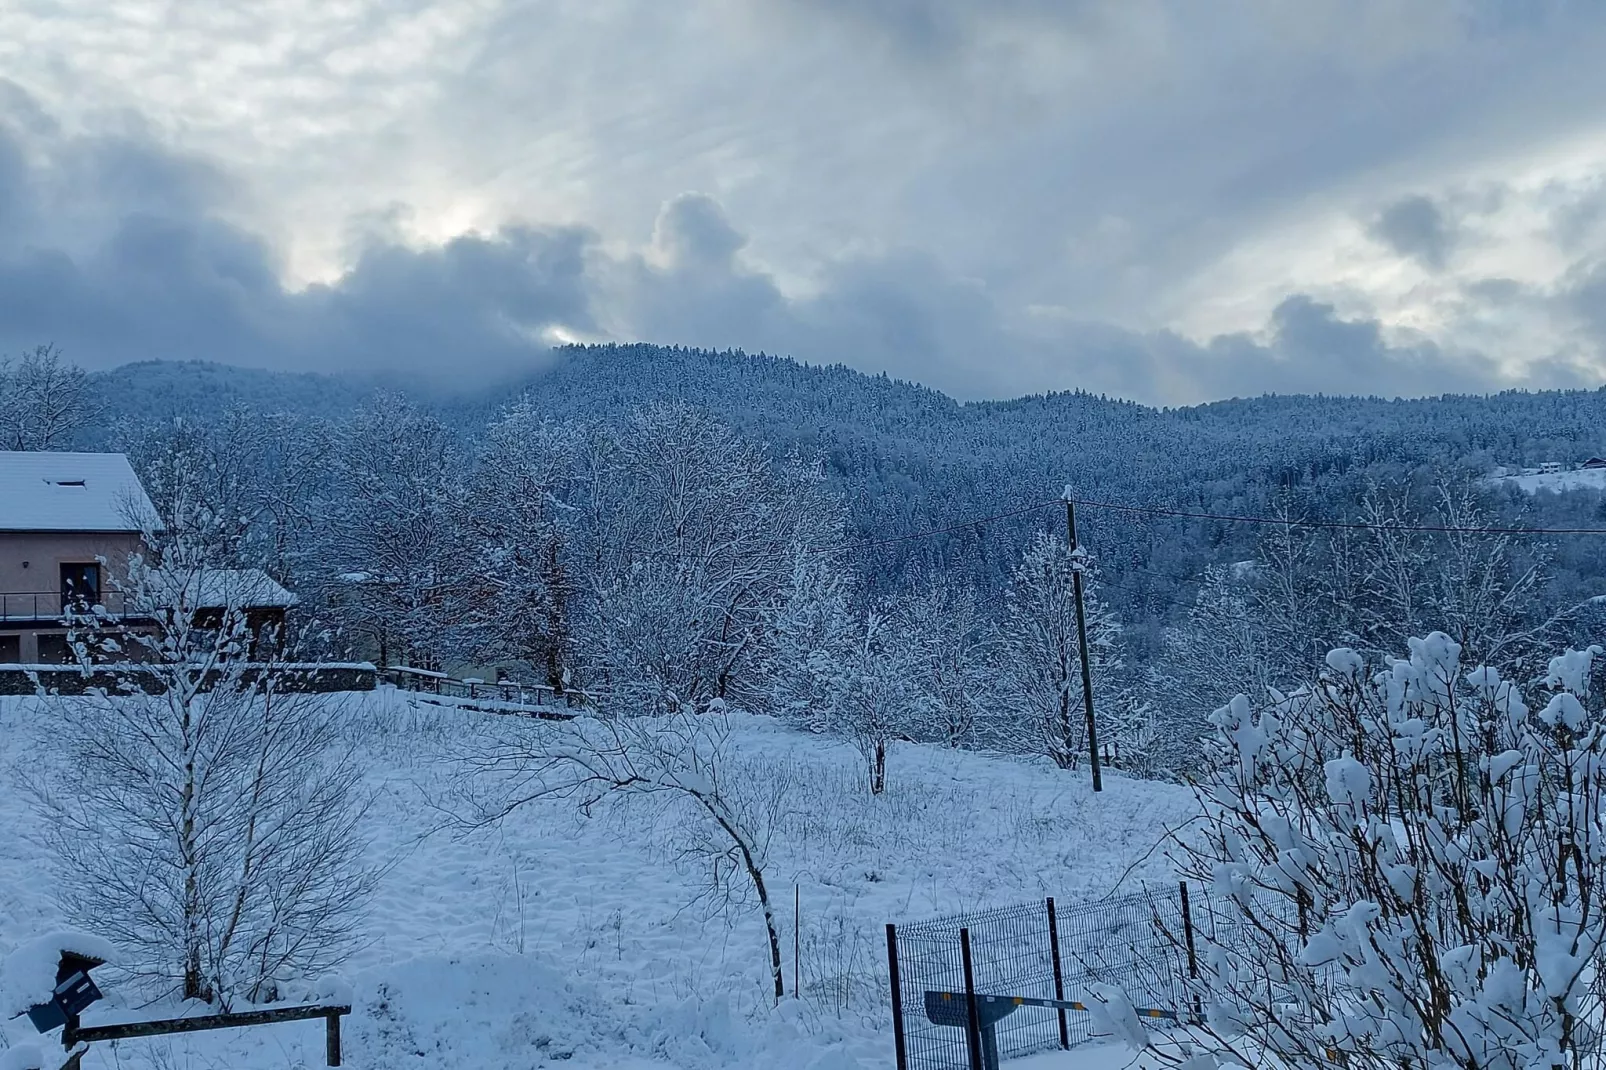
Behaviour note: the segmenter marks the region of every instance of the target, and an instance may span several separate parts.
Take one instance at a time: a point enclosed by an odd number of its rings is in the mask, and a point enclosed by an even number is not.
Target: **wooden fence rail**
[[[305,1005],[299,1006],[189,1017],[81,1027],[73,1017],[63,1029],[62,1044],[69,1049],[100,1042],[202,1031],[256,1026],[323,1018],[326,1023],[326,1066],[341,1066],[341,1044],[340,1019],[351,1012],[351,1005]],[[62,1070],[76,1070],[86,1049],[79,1049],[64,1066]]]
[[[380,671],[383,678],[401,689],[469,699],[489,699],[524,705],[550,706],[563,705],[568,708],[593,708],[600,696],[585,690],[509,681],[489,682],[471,679],[458,679],[444,673],[403,666],[392,666]]]

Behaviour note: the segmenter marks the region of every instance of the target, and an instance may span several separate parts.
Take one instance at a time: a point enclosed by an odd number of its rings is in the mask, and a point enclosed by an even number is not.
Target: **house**
[[[1591,457],[1580,464],[1580,469],[1606,469],[1606,459],[1598,457]]]
[[[141,532],[156,529],[156,511],[124,454],[106,453],[0,452],[0,663],[56,664],[70,660],[64,618],[68,610],[100,606],[107,617],[136,632],[153,624],[149,613],[128,605],[124,594],[131,556],[150,556]],[[199,625],[205,627],[208,616],[220,623],[226,606],[241,608],[256,638],[267,628],[282,625],[286,609],[295,603],[295,596],[259,570],[215,569],[198,573],[183,585]]]
[[[1540,463],[1539,470],[1540,474],[1554,474],[1562,472],[1564,468],[1562,462],[1550,461]]]

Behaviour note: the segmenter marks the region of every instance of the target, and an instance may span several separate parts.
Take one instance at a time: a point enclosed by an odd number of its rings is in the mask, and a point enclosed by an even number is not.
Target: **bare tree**
[[[1412,636],[1435,630],[1450,634],[1479,663],[1508,667],[1544,648],[1560,619],[1539,611],[1537,597],[1544,580],[1548,547],[1542,544],[1519,547],[1509,534],[1481,534],[1478,529],[1500,526],[1475,489],[1465,484],[1442,480],[1432,487],[1427,503],[1409,486],[1371,487],[1362,503],[1363,521],[1369,525],[1359,549],[1360,620],[1354,629],[1367,652],[1398,649]]]
[[[907,661],[915,731],[925,738],[933,738],[947,746],[958,747],[976,742],[978,723],[988,719],[997,705],[996,666],[996,641],[982,618],[975,589],[954,585],[944,577],[928,577],[920,586],[894,601],[890,626],[908,652]]]
[[[517,659],[541,674],[552,687],[562,686],[569,677],[574,644],[569,612],[576,596],[567,522],[572,508],[565,502],[575,475],[578,434],[571,426],[559,425],[523,403],[512,407],[491,429],[461,499],[460,523],[467,546],[451,571],[454,626],[450,645],[459,656],[476,663]]]
[[[863,616],[844,661],[834,666],[834,703],[837,710],[836,721],[852,740],[864,761],[869,793],[880,796],[885,790],[888,746],[909,728],[914,697],[910,679],[909,649],[892,631],[887,614],[873,609]]]
[[[1326,529],[1303,523],[1310,518],[1287,502],[1278,504],[1279,524],[1268,529],[1255,560],[1207,571],[1188,621],[1166,635],[1164,656],[1149,676],[1168,719],[1180,716],[1178,739],[1196,740],[1211,711],[1236,692],[1260,698],[1274,687],[1288,691],[1307,678],[1328,648],[1343,644],[1375,658],[1398,650],[1414,636],[1439,630],[1452,636],[1470,658],[1514,675],[1538,670],[1542,652],[1565,631],[1581,607],[1546,608],[1541,604],[1549,546],[1485,530],[1502,526],[1477,487],[1442,478],[1425,489],[1406,484],[1373,485],[1363,494],[1353,528]]]
[[[176,508],[205,507],[214,519],[207,529],[209,561],[216,566],[259,565],[281,579],[292,579],[305,554],[313,521],[313,498],[328,473],[331,442],[327,428],[316,421],[290,415],[266,413],[234,406],[204,419],[177,417],[156,421],[122,421],[114,428],[113,443],[128,455],[159,515],[166,516]]]
[[[396,395],[378,394],[338,435],[331,484],[322,507],[319,571],[306,577],[347,633],[372,643],[382,663],[415,661],[430,669],[439,666],[449,643],[448,630],[455,575],[465,555],[458,457],[453,435],[442,422]]]
[[[771,613],[792,578],[796,553],[829,550],[841,532],[837,511],[824,493],[819,468],[794,459],[779,464],[706,413],[679,404],[638,411],[623,429],[595,428],[581,453],[574,500],[574,560],[584,594],[577,624],[592,662],[589,673],[625,712],[641,713],[719,698],[746,709],[763,708]]]
[[[1162,767],[1177,773],[1195,770],[1203,757],[1201,741],[1214,736],[1210,716],[1235,694],[1263,696],[1272,685],[1286,684],[1261,615],[1254,610],[1253,562],[1245,562],[1246,567],[1218,566],[1207,569],[1185,623],[1164,633],[1161,658],[1147,670],[1147,685],[1161,714],[1163,732],[1153,759]]]
[[[65,449],[72,445],[80,432],[99,415],[100,408],[93,398],[86,374],[82,369],[62,361],[60,352],[53,344],[43,344],[16,360],[0,360],[0,448],[21,451],[48,451]]]
[[[204,552],[209,515],[180,507],[164,531],[145,533],[161,564],[135,557],[126,586],[127,617],[113,618],[98,606],[73,621],[73,646],[92,686],[84,696],[53,698],[50,772],[34,783],[59,868],[62,906],[77,925],[109,936],[124,952],[126,969],[172,995],[222,1003],[271,1000],[285,981],[316,976],[340,961],[352,948],[362,907],[377,883],[359,827],[365,806],[359,768],[337,736],[327,698],[295,689],[296,667],[282,660],[270,635],[261,660],[246,662],[254,641],[243,610],[262,582],[260,573],[213,569]]]
[[[857,622],[850,605],[851,577],[834,555],[819,553],[816,548],[799,546],[794,553],[791,572],[768,616],[769,645],[766,672],[769,684],[769,708],[773,713],[804,729],[818,733],[837,729],[835,697],[835,667],[846,661],[853,647]]]
[[[540,799],[572,799],[586,814],[609,798],[658,800],[670,807],[669,819],[680,826],[681,842],[703,856],[724,858],[747,878],[764,920],[767,958],[775,1001],[785,993],[779,928],[766,877],[768,834],[786,807],[786,793],[754,782],[734,753],[732,714],[722,700],[714,699],[701,711],[685,704],[655,716],[582,717],[566,723],[524,722],[515,727],[514,734],[466,757],[470,778],[461,791],[469,806],[466,818],[475,826],[491,824]]]

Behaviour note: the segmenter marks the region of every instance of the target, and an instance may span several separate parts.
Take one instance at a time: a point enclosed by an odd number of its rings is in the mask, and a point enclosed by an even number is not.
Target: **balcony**
[[[0,624],[33,623],[48,623],[61,621],[68,606],[79,615],[88,614],[90,605],[100,605],[114,620],[125,615],[126,597],[124,591],[102,591],[96,598],[88,599],[59,591],[49,592],[0,592]]]

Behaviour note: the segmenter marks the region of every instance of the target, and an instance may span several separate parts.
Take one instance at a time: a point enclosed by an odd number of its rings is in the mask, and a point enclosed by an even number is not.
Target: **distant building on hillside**
[[[1583,462],[1580,466],[1580,469],[1588,470],[1591,469],[1606,469],[1606,459],[1598,457],[1591,457]]]
[[[1560,462],[1550,461],[1540,463],[1539,470],[1541,474],[1554,474],[1562,472],[1565,466]]]
[[[98,605],[106,617],[134,631],[150,629],[153,619],[125,605],[125,590],[130,558],[146,550],[141,533],[154,525],[155,509],[124,454],[106,453],[0,452],[0,663],[59,664],[70,661],[65,620],[68,610],[87,612]],[[220,622],[225,608],[232,605],[244,611],[248,627],[259,640],[266,628],[279,628],[296,597],[260,570],[208,569],[189,581],[197,625],[206,627],[208,615]]]

